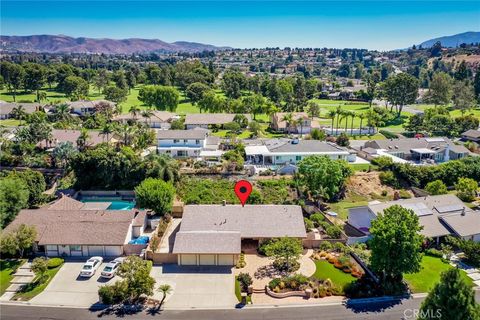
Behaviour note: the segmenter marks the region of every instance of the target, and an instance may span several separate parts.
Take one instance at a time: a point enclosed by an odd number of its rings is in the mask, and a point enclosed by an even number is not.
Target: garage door
[[[200,259],[200,265],[215,265],[215,255],[199,255]]]
[[[105,246],[105,256],[118,256],[122,255],[122,248],[119,246]]]
[[[218,265],[225,265],[230,266],[234,264],[233,261],[234,261],[233,256],[234,255],[218,255]]]
[[[89,255],[92,256],[103,256],[104,254],[103,246],[90,246],[88,247]]]
[[[191,255],[183,254],[185,255],[180,255],[180,260],[181,265],[196,265],[197,263],[196,255]]]

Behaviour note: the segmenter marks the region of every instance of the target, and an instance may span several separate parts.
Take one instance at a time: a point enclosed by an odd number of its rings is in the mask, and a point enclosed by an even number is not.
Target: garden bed
[[[63,265],[63,263],[55,268],[48,269],[46,274],[47,276],[46,280],[39,282],[37,276],[32,282],[28,284],[19,292],[13,297],[13,300],[22,301],[27,301],[31,299],[41,293],[48,285],[53,278]]]

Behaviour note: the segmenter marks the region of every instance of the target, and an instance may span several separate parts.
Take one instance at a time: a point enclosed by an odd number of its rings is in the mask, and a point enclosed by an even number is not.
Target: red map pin
[[[239,180],[235,185],[234,190],[242,205],[243,207],[252,191],[252,187],[251,183],[245,180]]]

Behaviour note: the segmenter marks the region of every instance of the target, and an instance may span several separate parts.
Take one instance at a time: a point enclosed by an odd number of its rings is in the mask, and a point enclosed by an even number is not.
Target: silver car
[[[82,277],[92,277],[96,272],[96,271],[102,263],[104,258],[97,256],[89,258],[82,268],[80,275]]]
[[[119,267],[123,261],[123,258],[115,258],[117,259],[113,260],[106,264],[104,268],[101,273],[101,277],[105,278],[109,278],[109,279],[114,277]]]

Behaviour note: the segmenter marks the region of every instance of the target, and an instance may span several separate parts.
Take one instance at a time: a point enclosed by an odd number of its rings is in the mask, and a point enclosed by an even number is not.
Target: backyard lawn
[[[0,260],[0,295],[4,295],[3,294],[10,285],[10,281],[13,279],[13,275],[18,267],[22,265],[25,261],[24,259],[19,259],[21,260]]]
[[[443,262],[440,258],[425,255],[422,259],[421,267],[422,269],[418,273],[412,274],[406,274],[404,277],[408,283],[411,290],[415,293],[420,293],[429,292],[438,281],[439,283],[440,279],[441,273],[453,267],[447,263]],[[467,275],[464,271],[461,271],[461,276],[465,279],[468,284],[473,285],[473,281]]]
[[[13,300],[23,301],[27,301],[31,299],[41,293],[48,285],[53,278],[63,265],[63,262],[60,266],[47,270],[48,279],[40,283],[35,278],[33,282],[25,286],[23,290],[17,293],[13,298]]]
[[[326,260],[315,260],[316,270],[313,276],[318,279],[323,279],[321,280],[330,279],[336,287],[344,288],[348,284],[356,280],[357,279],[348,273],[344,273],[344,272],[336,268]]]

